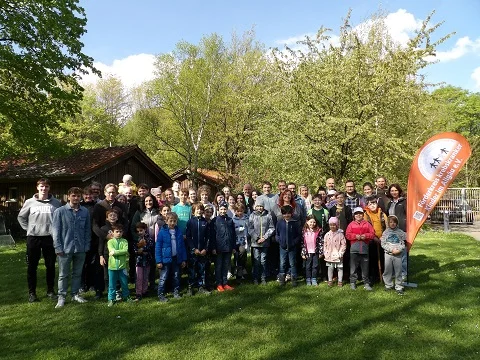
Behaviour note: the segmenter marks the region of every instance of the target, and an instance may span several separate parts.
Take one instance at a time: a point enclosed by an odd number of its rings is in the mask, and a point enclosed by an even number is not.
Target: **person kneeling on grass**
[[[181,268],[186,267],[187,256],[183,234],[177,225],[178,219],[178,215],[174,212],[166,214],[166,223],[159,232],[157,237],[155,251],[155,257],[160,276],[158,290],[158,298],[160,302],[167,302],[168,300],[165,296],[166,281],[173,271],[173,276],[174,298],[177,299],[181,298],[180,291]]]
[[[364,210],[360,207],[356,207],[354,210],[354,220],[348,226],[346,230],[346,239],[351,242],[350,253],[350,286],[352,290],[356,290],[356,283],[358,275],[356,270],[360,266],[361,268],[364,285],[365,290],[369,291],[373,290],[369,282],[369,242],[374,239],[375,233],[371,224],[364,219]]]
[[[383,233],[381,237],[381,245],[385,252],[385,269],[383,275],[385,290],[392,290],[394,285],[398,295],[404,295],[404,289],[402,283],[402,254],[405,249],[406,233],[398,227],[398,218],[394,215],[390,215],[388,218],[388,228]],[[395,277],[395,285],[392,280],[393,276]]]
[[[127,261],[128,251],[128,244],[127,240],[123,238],[123,226],[119,224],[112,225],[113,237],[107,242],[108,256],[109,254],[108,263],[108,275],[109,279],[108,296],[108,306],[110,307],[115,304],[117,282],[119,281],[121,286],[121,292],[123,301],[128,302],[134,301],[129,297]]]

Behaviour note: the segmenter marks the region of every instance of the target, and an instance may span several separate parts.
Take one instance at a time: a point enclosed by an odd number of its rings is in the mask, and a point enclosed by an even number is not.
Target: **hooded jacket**
[[[276,227],[276,238],[280,246],[285,250],[289,250],[293,249],[296,245],[300,243],[302,236],[302,231],[300,221],[296,220],[292,219],[287,222],[284,218],[278,221]]]
[[[215,237],[212,246],[212,250],[216,250],[217,253],[224,252],[232,252],[235,246],[236,240],[235,227],[233,221],[230,217],[226,216],[218,216],[213,220],[212,220]]]
[[[402,251],[405,249],[406,233],[397,226],[395,229],[387,228],[384,232],[381,237],[381,245],[384,250],[386,254],[392,255],[392,251],[396,248]],[[397,255],[397,256],[401,256],[401,253]]]
[[[273,234],[275,230],[272,217],[267,210],[263,210],[261,213],[256,210],[250,215],[248,222],[248,232],[251,237],[251,247],[269,247],[270,243],[270,238]],[[265,241],[262,243],[258,243],[258,241],[263,235]]]
[[[188,221],[186,227],[186,242],[189,254],[193,256],[194,254],[194,250],[197,249],[200,251],[209,249],[210,238],[210,234],[209,225],[205,219],[206,218],[193,216]]]
[[[157,264],[160,263],[165,264],[172,263],[173,258],[172,251],[172,246],[171,237],[168,225],[164,225],[159,232],[156,240],[155,251],[155,259]],[[187,253],[185,248],[185,244],[181,230],[175,225],[175,230],[176,252],[177,263],[180,264],[187,260]]]
[[[17,217],[19,223],[22,228],[27,231],[27,236],[47,236],[52,235],[52,223],[54,211],[61,206],[61,202],[50,194],[49,195],[47,200],[38,200],[38,194],[36,194],[31,198],[26,200]]]
[[[352,221],[348,226],[346,232],[346,239],[350,241],[351,245],[350,249],[350,253],[368,254],[368,245],[370,241],[374,239],[375,235],[374,230],[371,224],[365,220],[361,220],[360,222]],[[365,235],[365,240],[357,240],[356,237],[358,235]]]
[[[340,263],[343,257],[346,250],[346,240],[344,236],[343,231],[337,230],[336,232],[328,231],[324,238],[324,258],[326,262],[331,262]]]

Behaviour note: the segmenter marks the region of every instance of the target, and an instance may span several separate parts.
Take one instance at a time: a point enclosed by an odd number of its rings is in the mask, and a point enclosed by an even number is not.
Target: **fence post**
[[[450,233],[449,218],[449,211],[447,210],[445,210],[443,216],[444,214],[444,232],[448,233],[449,231]]]

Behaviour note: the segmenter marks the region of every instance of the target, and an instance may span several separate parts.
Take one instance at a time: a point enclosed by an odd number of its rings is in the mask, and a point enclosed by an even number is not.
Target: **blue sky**
[[[120,77],[128,87],[152,77],[154,55],[169,52],[174,49],[176,43],[182,39],[196,44],[201,37],[216,32],[228,40],[233,32],[242,33],[254,27],[257,39],[267,47],[283,47],[285,43],[294,46],[292,40],[315,32],[323,25],[333,30],[332,35],[336,34],[348,9],[352,9],[352,24],[359,25],[380,9],[386,14],[393,36],[401,42],[435,9],[432,23],[445,22],[434,34],[434,41],[451,32],[457,33],[439,47],[438,57],[441,61],[428,67],[426,73],[430,82],[444,82],[473,91],[480,91],[480,28],[477,24],[480,13],[480,1],[472,0],[449,1],[445,0],[389,1],[380,2],[363,0],[327,1],[249,1],[221,1],[97,0],[81,0],[80,4],[85,8],[88,20],[87,33],[83,38],[85,53],[94,58],[97,67],[105,73],[111,73]]]

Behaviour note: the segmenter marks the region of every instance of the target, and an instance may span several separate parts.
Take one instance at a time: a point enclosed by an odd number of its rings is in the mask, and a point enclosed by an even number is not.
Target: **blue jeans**
[[[73,295],[77,294],[80,288],[81,284],[81,278],[86,254],[84,252],[80,253],[73,253],[65,254],[62,256],[58,256],[59,271],[58,286],[58,296],[66,297],[67,292],[68,288],[68,281],[71,274],[71,294]]]
[[[229,268],[231,264],[231,253],[229,252],[219,252],[221,253],[217,253],[215,264],[215,274],[217,286],[219,286],[219,285],[223,286],[227,284],[227,277]]]
[[[121,283],[122,298],[125,299],[129,297],[128,280],[128,270],[124,269],[114,270],[108,269],[109,282],[108,291],[108,300],[115,300],[116,296],[116,286],[118,281]]]
[[[188,268],[189,274],[189,287],[206,287],[206,282],[205,278],[206,274],[206,264],[207,260],[206,256],[202,256],[190,255]]]
[[[160,276],[159,280],[158,293],[159,296],[165,294],[165,289],[166,283],[171,273],[173,272],[173,281],[174,293],[178,293],[180,290],[180,283],[181,271],[180,264],[177,263],[176,257],[173,257],[171,263],[163,263],[163,267],[159,270]]]
[[[266,280],[266,270],[267,254],[268,248],[266,247],[253,247],[253,276],[254,280],[258,280],[259,274],[261,278],[261,280]]]
[[[289,248],[287,252],[287,250],[280,247],[280,276],[284,277],[287,269],[287,258],[291,267],[291,272],[292,278],[296,279],[297,278],[296,257],[296,246]]]

